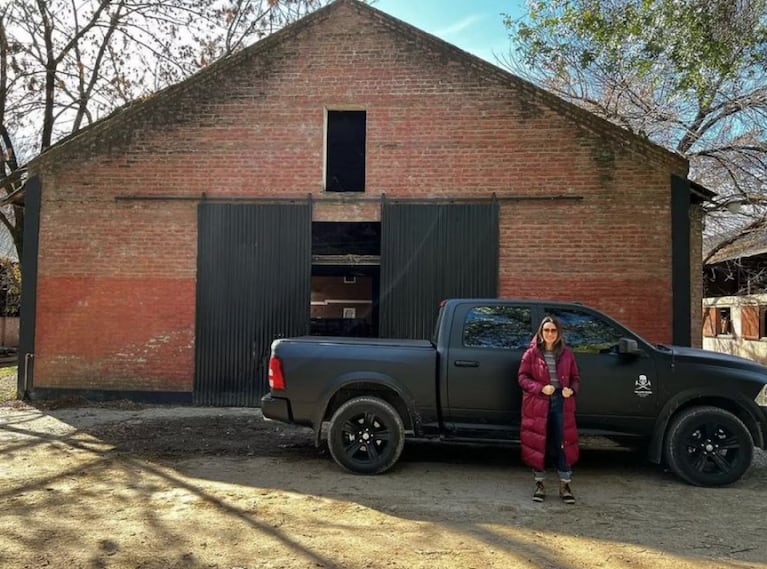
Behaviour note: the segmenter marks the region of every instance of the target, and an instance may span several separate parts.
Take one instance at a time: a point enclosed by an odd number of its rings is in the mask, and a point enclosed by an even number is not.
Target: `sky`
[[[373,3],[374,7],[440,38],[462,49],[497,65],[498,61],[496,56],[505,56],[509,51],[511,45],[506,28],[503,23],[503,13],[517,17],[521,15],[525,0],[377,0]]]

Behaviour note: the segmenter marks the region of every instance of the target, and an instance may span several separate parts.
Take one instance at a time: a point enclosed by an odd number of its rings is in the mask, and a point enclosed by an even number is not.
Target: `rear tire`
[[[404,444],[404,427],[402,419],[394,407],[384,400],[374,397],[362,396],[347,401],[335,412],[331,420],[328,433],[328,446],[332,457],[343,469],[360,474],[379,474],[391,468],[400,457]]]
[[[672,422],[666,435],[665,448],[666,460],[671,470],[678,476],[691,484],[699,486],[721,486],[733,483],[742,477],[751,465],[754,445],[750,432],[739,418],[728,411],[713,406],[701,406],[682,411]]]

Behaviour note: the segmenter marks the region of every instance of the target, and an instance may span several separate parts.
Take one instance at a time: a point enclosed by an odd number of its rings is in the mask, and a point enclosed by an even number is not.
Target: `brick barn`
[[[447,297],[545,297],[583,301],[606,312],[652,341],[688,344],[700,329],[701,283],[700,202],[707,193],[687,181],[687,160],[629,133],[459,49],[356,0],[338,0],[285,29],[163,91],[133,103],[56,144],[27,165],[24,281],[19,390],[35,399],[71,395],[216,405],[257,405],[266,385],[266,359],[272,338],[307,333],[429,338],[440,300]]]

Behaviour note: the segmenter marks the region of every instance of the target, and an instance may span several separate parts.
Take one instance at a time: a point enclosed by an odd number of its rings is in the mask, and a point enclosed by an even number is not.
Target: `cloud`
[[[471,15],[448,26],[437,30],[432,33],[440,37],[448,37],[452,35],[460,33],[469,28],[483,19],[483,16],[474,14],[476,15]]]

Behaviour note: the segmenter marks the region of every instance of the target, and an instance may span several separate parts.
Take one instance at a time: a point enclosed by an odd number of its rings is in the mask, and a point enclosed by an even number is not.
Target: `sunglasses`
[[[547,333],[555,333],[557,332],[557,328],[544,328],[543,327],[542,332]]]

